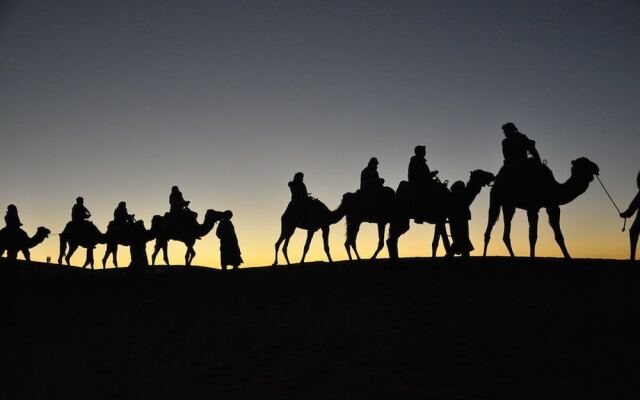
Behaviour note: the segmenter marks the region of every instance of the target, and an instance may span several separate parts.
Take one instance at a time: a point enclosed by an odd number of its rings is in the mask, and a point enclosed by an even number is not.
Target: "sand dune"
[[[640,374],[640,314],[639,267],[623,261],[538,259],[476,258],[469,260],[404,259],[394,265],[387,261],[325,264],[251,269],[225,273],[211,269],[163,267],[152,274],[133,274],[125,269],[93,272],[36,263],[0,264],[4,314],[8,298],[13,298],[12,319],[0,328],[0,357],[4,383],[0,387],[0,398],[50,398],[83,394],[92,398],[242,398],[279,399],[378,398],[495,399],[584,398],[631,397]]]

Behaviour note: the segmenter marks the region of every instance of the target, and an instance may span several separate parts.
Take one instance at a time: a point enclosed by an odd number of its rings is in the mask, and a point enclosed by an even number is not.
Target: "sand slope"
[[[268,399],[393,398],[478,399],[604,398],[616,392],[616,398],[636,398],[640,375],[640,266],[619,261],[538,259],[476,258],[469,260],[405,259],[394,265],[386,261],[326,264],[244,270],[226,273],[207,269],[161,268],[153,274],[136,275],[126,270],[95,272],[42,264],[0,265],[3,301],[14,298],[12,321],[0,327],[0,361],[3,375],[0,398],[47,398],[82,395],[92,398],[245,398]]]

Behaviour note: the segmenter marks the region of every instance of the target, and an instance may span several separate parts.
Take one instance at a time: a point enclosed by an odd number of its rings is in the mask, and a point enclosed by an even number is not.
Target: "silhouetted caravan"
[[[495,180],[494,174],[481,170],[474,170],[471,174],[468,184],[466,185],[461,181],[456,181],[451,187],[451,199],[449,215],[449,222],[452,240],[449,256],[459,254],[468,257],[470,253],[474,248],[469,236],[469,221],[471,218],[470,206],[480,192],[483,186],[490,184]]]
[[[221,265],[222,270],[227,270],[227,266],[232,266],[236,270],[243,261],[238,241],[233,224],[231,221],[233,214],[229,209],[224,212],[224,218],[219,223],[216,231],[216,235],[220,241]]]
[[[104,244],[106,241],[106,236],[91,222],[87,220],[91,215],[84,205],[84,201],[82,197],[78,197],[75,204],[72,209],[72,219],[65,227],[63,231],[60,235],[60,251],[58,259],[58,263],[62,265],[63,257],[67,264],[70,265],[70,259],[79,246],[87,249],[86,258],[82,268],[90,265],[93,270],[94,262],[93,252],[97,244]],[[67,251],[67,245],[69,250]]]
[[[383,186],[384,180],[379,177],[377,170],[378,160],[372,157],[367,167],[362,171],[360,189],[354,193],[347,193],[343,195],[341,204],[336,211],[346,214],[346,237],[345,246],[349,259],[352,260],[352,248],[356,257],[360,259],[356,243],[360,225],[365,222],[378,224],[378,245],[371,259],[375,259],[384,246],[385,225],[390,223],[395,209],[395,191],[391,188]]]
[[[292,197],[284,213],[281,218],[281,232],[279,237],[275,244],[275,255],[274,266],[278,264],[278,254],[280,246],[284,240],[283,253],[288,264],[290,264],[287,251],[289,241],[296,228],[300,228],[307,231],[307,236],[301,261],[303,264],[312,239],[316,231],[321,229],[324,243],[324,249],[329,261],[332,262],[329,245],[329,238],[330,226],[340,220],[345,215],[337,210],[333,211],[329,210],[327,206],[319,200],[309,196],[305,185],[303,181],[303,173],[297,172],[292,181],[288,183]]]
[[[501,208],[504,216],[504,229],[503,240],[511,256],[514,255],[510,239],[511,223],[516,208],[526,209],[529,223],[530,256],[535,258],[535,247],[537,239],[538,213],[541,208],[545,208],[549,217],[549,223],[554,232],[556,240],[565,258],[570,258],[560,226],[560,206],[569,203],[586,191],[590,183],[599,172],[598,166],[587,158],[582,157],[572,161],[571,174],[570,178],[564,183],[558,183],[555,179],[551,170],[545,165],[534,159],[529,159],[521,165],[518,175],[511,174],[512,178],[499,181],[500,172],[491,190],[488,222],[484,238],[484,251],[482,255],[486,255],[493,227],[498,219]]]
[[[406,180],[400,183],[396,192],[396,211],[393,216],[389,231],[389,236],[387,240],[387,246],[390,258],[394,259],[398,258],[398,238],[408,231],[410,226],[410,219],[417,221],[423,221],[435,225],[434,237],[432,243],[432,256],[436,257],[439,241],[443,241],[446,253],[450,254],[451,249],[446,229],[446,224],[451,212],[452,196],[446,182],[441,182],[436,179],[431,182],[426,190],[419,188],[413,188]],[[494,181],[494,174],[481,170],[475,170],[470,173],[470,178],[467,185],[469,191],[478,194],[482,188]]]
[[[15,260],[21,251],[26,261],[30,261],[30,249],[43,242],[50,234],[50,230],[44,227],[39,227],[35,235],[31,237],[21,228],[22,224],[19,218],[17,208],[14,204],[8,206],[5,218],[6,226],[0,230],[0,257],[4,256],[5,251],[9,260]]]
[[[640,212],[637,211],[640,209],[640,192],[638,192],[626,211],[619,214],[623,218],[631,218],[633,214],[637,212],[636,217],[629,231],[630,245],[630,260],[635,260],[636,254],[636,249],[640,232]],[[637,177],[637,186],[640,190],[640,171]]]
[[[146,245],[147,242],[154,239],[153,233],[145,228],[143,221],[135,221],[135,215],[128,213],[125,202],[120,202],[114,213],[114,220],[109,223],[105,236],[106,240],[106,251],[101,263],[105,269],[108,258],[112,255],[114,266],[118,268],[117,253],[118,245],[131,246],[137,246]],[[135,252],[132,248],[130,252]]]

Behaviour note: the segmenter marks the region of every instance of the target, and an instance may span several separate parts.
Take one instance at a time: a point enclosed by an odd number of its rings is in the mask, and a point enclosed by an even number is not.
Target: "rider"
[[[91,217],[91,213],[88,210],[84,205],[84,201],[83,197],[76,197],[76,204],[72,208],[71,219],[75,222],[81,222],[87,220]]]
[[[20,228],[23,224],[22,224],[18,215],[18,211],[16,205],[11,204],[7,207],[7,211],[5,217],[5,221],[7,229],[14,229],[16,230]]]
[[[117,224],[121,224],[123,225],[127,223],[133,223],[135,215],[133,214],[129,214],[127,209],[126,202],[121,201],[118,205],[114,212],[114,222]]]
[[[531,140],[525,135],[519,132],[515,124],[508,122],[503,125],[502,128],[505,138],[502,142],[502,148],[504,160],[504,165],[517,165],[526,161],[529,153],[536,161],[541,162],[540,156],[535,146],[535,141]]]
[[[515,124],[509,122],[501,126],[505,137],[502,142],[502,149],[504,160],[503,166],[498,173],[494,186],[498,188],[508,187],[516,182],[519,175],[524,173],[522,181],[525,185],[532,179],[537,179],[530,172],[539,170],[537,168],[531,169],[526,167],[532,165],[527,162],[534,159],[535,165],[542,165],[540,156],[535,146],[535,141],[531,140],[525,135],[519,132]]]
[[[637,242],[640,235],[640,191],[639,191],[629,206],[627,210],[619,214],[623,218],[631,218],[636,211],[639,211],[629,231],[630,242],[631,250],[631,261],[635,260]],[[637,177],[637,186],[639,190],[640,188],[640,171]]]
[[[190,201],[185,201],[183,196],[181,192],[177,186],[172,186],[171,192],[169,200],[170,204],[170,213],[174,215],[180,215],[186,208],[190,203]]]
[[[369,160],[367,167],[364,168],[361,173],[360,186],[360,190],[363,192],[374,192],[382,187],[384,183],[384,179],[380,178],[377,170],[378,162],[377,158],[374,157]]]
[[[438,173],[438,171],[430,171],[430,170],[426,162],[426,147],[422,145],[417,145],[414,150],[414,156],[411,157],[408,172],[408,178],[409,184],[417,188],[424,189],[428,184],[432,182],[435,177]]]
[[[303,181],[304,176],[302,172],[297,172],[294,176],[293,180],[288,183],[291,193],[291,202],[293,203],[302,204],[308,200],[309,196],[305,183]]]

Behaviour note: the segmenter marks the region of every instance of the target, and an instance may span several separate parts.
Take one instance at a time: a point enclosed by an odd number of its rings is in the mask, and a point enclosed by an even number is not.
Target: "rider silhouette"
[[[366,192],[373,192],[381,188],[384,183],[384,179],[381,179],[377,170],[378,162],[377,158],[374,157],[369,160],[367,167],[364,168],[361,173],[360,186],[361,191]]]
[[[72,208],[71,218],[73,222],[81,222],[86,220],[90,218],[91,214],[88,210],[84,205],[84,201],[83,197],[77,197],[76,203]]]
[[[414,156],[411,157],[408,170],[408,180],[410,185],[423,189],[429,184],[438,173],[438,171],[430,171],[426,161],[426,149],[424,145],[415,146],[414,152]]]
[[[18,230],[24,224],[22,224],[18,215],[18,211],[16,205],[11,204],[7,207],[7,211],[5,217],[5,223],[7,228],[13,230]]]
[[[118,205],[114,212],[114,223],[123,225],[125,224],[134,222],[135,214],[129,214],[127,209],[126,202],[121,201]]]
[[[525,162],[530,154],[533,158],[539,162],[541,162],[539,154],[535,146],[535,141],[531,140],[525,135],[519,132],[515,124],[508,122],[503,125],[502,128],[505,138],[502,142],[502,148],[505,165],[518,164]]]
[[[291,193],[291,203],[299,203],[301,204],[305,202],[309,199],[309,195],[305,184],[303,181],[304,176],[302,172],[297,172],[294,176],[293,180],[288,183]]]
[[[222,219],[219,223],[216,231],[216,235],[220,240],[221,266],[222,270],[227,270],[227,266],[231,266],[235,269],[237,269],[239,265],[243,263],[242,257],[234,227],[231,221],[233,214],[230,210],[226,210]]]
[[[170,213],[174,215],[180,215],[190,203],[190,201],[185,201],[183,196],[178,187],[179,186],[172,186],[171,192],[169,200],[170,204]]]
[[[634,221],[629,231],[630,243],[630,258],[632,261],[635,260],[636,248],[640,234],[640,212],[638,212]],[[631,218],[640,208],[640,190],[630,204],[627,210],[619,214],[623,218]],[[637,186],[639,190],[640,188],[640,171],[637,177]]]
[[[455,181],[451,187],[451,195],[449,220],[452,242],[449,255],[460,254],[467,258],[474,248],[469,237],[469,221],[471,218],[470,206],[476,196],[469,193],[463,181]]]

